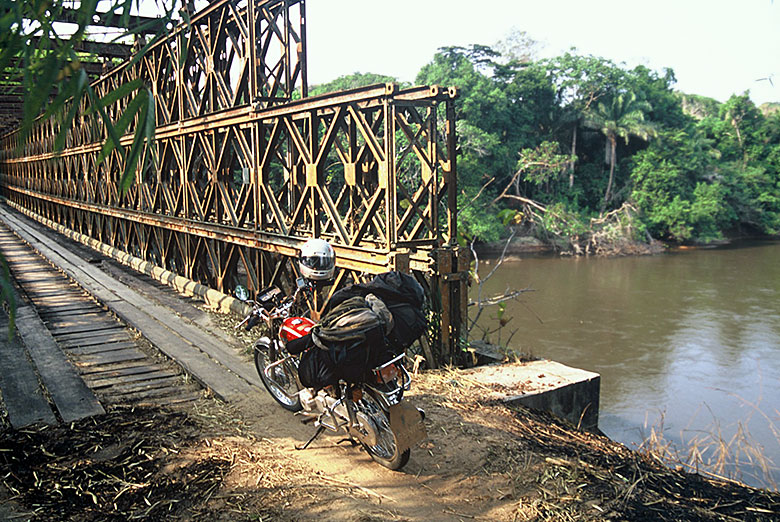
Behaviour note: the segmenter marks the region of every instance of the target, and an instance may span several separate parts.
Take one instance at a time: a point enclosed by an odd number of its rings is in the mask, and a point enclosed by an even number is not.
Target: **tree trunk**
[[[608,141],[610,149],[610,172],[607,186],[602,206],[601,213],[603,213],[609,200],[610,200],[612,184],[613,184],[615,164],[616,162],[616,136],[609,136]]]
[[[569,187],[570,191],[573,188],[574,178],[575,161],[576,155],[577,135],[578,127],[577,123],[575,123],[572,140],[571,152],[572,158],[569,164]]]
[[[732,118],[731,122],[736,131],[738,142],[741,150],[742,148],[743,150],[743,144],[741,135],[739,127],[739,125],[736,119]]]

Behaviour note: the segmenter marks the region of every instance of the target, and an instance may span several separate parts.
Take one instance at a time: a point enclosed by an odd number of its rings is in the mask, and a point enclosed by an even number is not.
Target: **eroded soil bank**
[[[426,409],[429,439],[413,451],[410,463],[402,472],[391,472],[376,465],[360,449],[339,443],[340,437],[321,438],[312,452],[296,452],[291,445],[306,438],[309,429],[274,404],[227,405],[205,398],[183,410],[119,407],[103,416],[63,426],[12,431],[6,427],[0,435],[1,518],[19,520],[353,520],[631,520],[778,520],[779,494],[669,469],[652,459],[601,436],[582,433],[547,416],[480,400],[482,386],[451,370],[418,375],[413,390],[412,402]]]

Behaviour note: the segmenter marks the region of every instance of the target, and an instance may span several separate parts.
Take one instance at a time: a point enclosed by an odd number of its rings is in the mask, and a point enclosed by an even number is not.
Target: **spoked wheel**
[[[276,365],[266,375],[265,368],[269,365],[279,360],[279,356],[273,347],[265,344],[257,343],[254,350],[254,360],[257,371],[265,387],[275,400],[284,408],[295,413],[303,408],[297,394],[299,390],[296,378],[296,368],[289,360]]]
[[[356,405],[358,415],[362,422],[370,422],[366,431],[371,430],[375,436],[369,437],[370,443],[362,442],[363,446],[370,455],[374,461],[392,470],[398,470],[407,464],[410,457],[410,448],[399,453],[396,437],[390,427],[389,414],[372,392],[366,391]]]

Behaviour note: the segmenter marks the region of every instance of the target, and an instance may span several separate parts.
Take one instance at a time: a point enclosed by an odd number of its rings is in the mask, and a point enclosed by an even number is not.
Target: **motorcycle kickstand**
[[[336,442],[337,445],[339,445],[346,442],[350,442],[353,447],[358,446],[359,444],[355,439],[350,436],[345,438],[344,438]]]
[[[307,448],[325,429],[323,426],[319,426],[314,434],[304,445],[300,446],[295,446],[296,451],[297,450],[303,450]]]

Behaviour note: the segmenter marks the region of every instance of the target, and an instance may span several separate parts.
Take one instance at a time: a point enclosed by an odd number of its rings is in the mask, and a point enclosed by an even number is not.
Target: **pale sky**
[[[580,54],[592,54],[631,66],[641,64],[658,71],[668,67],[674,70],[677,80],[676,89],[725,101],[732,95],[749,90],[754,103],[780,102],[780,0],[535,0],[413,0],[307,0],[308,68],[310,85],[321,83],[355,72],[371,72],[393,76],[405,81],[413,81],[420,68],[430,62],[438,47],[475,44],[493,45],[517,28],[545,45],[542,56],[556,56],[574,45]]]

